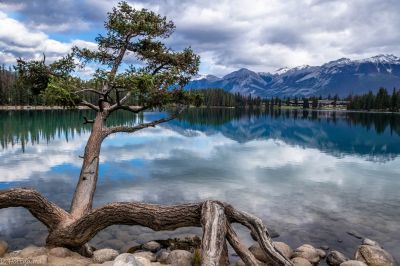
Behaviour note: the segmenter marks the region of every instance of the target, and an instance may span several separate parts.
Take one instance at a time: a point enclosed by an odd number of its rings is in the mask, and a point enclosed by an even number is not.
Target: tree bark
[[[73,198],[70,211],[72,216],[78,218],[89,212],[91,210],[98,177],[99,159],[101,144],[105,137],[103,133],[105,118],[101,112],[98,112],[93,124],[91,134],[86,145],[83,158],[83,162],[78,182]]]
[[[202,207],[202,216],[201,221],[203,229],[202,248],[202,266],[214,266],[219,265],[223,251],[224,247],[226,244],[225,240],[226,232],[226,216],[224,211],[224,207],[220,203],[211,201],[206,201]]]

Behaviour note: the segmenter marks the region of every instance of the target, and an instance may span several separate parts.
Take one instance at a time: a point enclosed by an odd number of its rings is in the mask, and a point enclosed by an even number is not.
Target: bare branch
[[[121,100],[120,98],[119,104],[123,104],[124,103],[128,100],[131,95],[131,94],[130,90]]]
[[[94,123],[94,120],[88,120],[86,116],[83,116],[84,122],[84,124]]]
[[[48,200],[44,197],[38,192],[32,189],[16,188],[17,189],[0,190],[0,209],[4,208],[13,207],[23,207],[29,210],[32,214],[35,217],[50,229],[54,229],[56,227],[62,222],[66,222],[70,219],[70,215],[64,210]]]
[[[168,63],[164,63],[160,65],[160,66],[153,70],[152,75],[155,75],[156,74],[164,68],[167,64]]]
[[[108,111],[110,112],[108,113],[114,112],[114,111],[122,109],[123,110],[129,111],[133,113],[138,113],[148,109],[150,108],[146,106],[137,106],[133,107],[125,105],[114,105],[110,107]]]
[[[101,92],[94,89],[81,89],[83,90],[74,91],[73,93],[75,94],[87,92],[91,92],[96,94],[104,96],[104,93]]]
[[[227,204],[225,207],[225,211],[227,215],[231,220],[231,222],[236,222],[241,224],[245,226],[251,230],[254,235],[256,235],[259,244],[265,254],[271,261],[271,265],[284,266],[293,266],[293,263],[287,259],[278,251],[275,248],[272,244],[272,240],[268,233],[267,229],[259,218],[248,213],[238,210]]]
[[[85,100],[81,100],[81,103],[80,104],[88,107],[96,111],[99,111],[100,110],[99,107],[93,104],[88,102]]]
[[[178,110],[172,115],[170,117],[164,118],[147,123],[143,123],[135,126],[117,126],[104,129],[103,133],[105,137],[111,134],[120,132],[131,133],[135,132],[142,129],[150,127],[155,127],[156,125],[170,121],[176,118],[184,109],[185,108],[178,108]]]
[[[242,259],[245,264],[245,265],[254,266],[259,266],[258,262],[254,256],[248,249],[248,248],[241,243],[236,233],[233,229],[229,222],[227,222],[227,227],[226,236],[229,243],[235,251],[238,256]]]

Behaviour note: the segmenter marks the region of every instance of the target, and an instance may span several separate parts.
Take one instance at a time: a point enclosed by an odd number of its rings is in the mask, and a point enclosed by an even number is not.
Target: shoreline
[[[30,105],[0,105],[0,111],[7,111],[40,110],[90,110],[90,108],[86,106],[65,107],[61,106],[50,106],[36,105],[38,106]],[[400,114],[400,112],[395,112],[384,110],[386,111],[372,110],[349,110],[341,108],[333,109],[328,108],[324,109],[314,109],[310,108],[304,109],[300,107],[298,108],[288,108],[285,106],[279,108],[274,107],[273,110],[289,110],[294,111],[292,110],[303,111],[310,111],[335,112],[354,113],[387,114]],[[214,109],[261,109],[266,110],[266,108],[264,107],[240,106],[242,107],[228,106],[202,106],[200,107],[191,107],[189,108]]]
[[[98,249],[90,244],[88,251],[83,255],[63,247],[53,247],[29,245],[19,250],[10,250],[7,242],[0,240],[0,264],[18,264],[31,265],[35,264],[48,265],[87,265],[91,266],[98,265],[140,265],[201,266],[201,237],[196,235],[190,237],[159,240],[152,240],[143,244],[132,241],[124,250],[118,250],[111,247],[105,247]],[[353,254],[348,256],[327,246],[315,247],[309,244],[303,244],[294,249],[284,242],[278,241],[271,241],[274,247],[284,258],[295,266],[301,266],[326,264],[330,266],[358,266],[379,265],[396,266],[396,259],[389,253],[377,242],[367,238],[358,237],[360,241]],[[254,242],[248,249],[249,253],[262,265],[268,265],[274,262],[266,254],[254,237]],[[225,254],[225,262],[237,266],[246,266],[236,251]],[[134,262],[133,264],[126,263],[127,259]]]

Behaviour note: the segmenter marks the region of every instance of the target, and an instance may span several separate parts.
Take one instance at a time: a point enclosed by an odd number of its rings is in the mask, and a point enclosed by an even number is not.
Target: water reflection
[[[120,134],[108,139],[104,143],[101,156],[100,178],[95,200],[96,206],[107,202],[132,200],[159,203],[177,203],[198,201],[210,198],[227,201],[242,209],[256,214],[281,234],[279,239],[287,242],[294,247],[306,242],[316,245],[327,245],[351,255],[359,240],[347,235],[346,231],[355,231],[359,234],[379,241],[399,260],[400,201],[397,196],[400,186],[400,158],[399,115],[319,112],[266,112],[228,109],[198,110],[188,111],[181,119],[156,128],[141,131],[134,135]],[[26,114],[16,114],[29,117],[30,121],[21,120],[21,125],[2,124],[1,138],[4,144],[0,156],[0,184],[3,188],[26,186],[35,188],[64,208],[68,208],[79,172],[82,151],[88,135],[87,129],[80,127],[79,112],[69,116],[68,112],[57,113],[58,119],[46,119],[45,111],[36,118]],[[27,211],[16,209],[0,210],[0,238],[5,238],[16,248],[32,242],[41,244],[45,228],[34,221]],[[170,232],[155,233],[139,228],[112,226],[92,241],[96,246],[110,246],[123,249],[132,240],[143,242],[150,239],[171,236]],[[121,117],[109,123],[134,123],[131,116]],[[47,125],[46,121],[52,121],[56,127],[44,129],[38,125]],[[144,120],[160,116],[160,112],[144,115]],[[179,233],[200,232],[192,229],[182,229]],[[24,146],[23,152],[20,145],[25,135],[25,143],[35,143]],[[31,135],[51,137],[37,137],[34,142],[29,139]],[[9,142],[10,136],[14,139],[14,146]]]

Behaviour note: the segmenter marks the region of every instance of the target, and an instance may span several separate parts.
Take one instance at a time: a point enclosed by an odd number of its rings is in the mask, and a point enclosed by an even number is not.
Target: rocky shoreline
[[[92,256],[89,258],[81,255],[66,248],[59,247],[55,248],[39,247],[31,245],[21,250],[9,251],[6,241],[0,240],[0,265],[51,265],[58,266],[62,265],[87,266],[159,266],[163,265],[180,266],[199,266],[201,263],[201,257],[200,253],[201,239],[197,236],[191,237],[150,241],[142,245],[138,244],[130,247],[122,253],[114,249],[108,248],[96,249],[92,247]],[[290,246],[285,243],[277,241],[273,243],[276,249],[284,256],[292,261],[295,266],[314,266],[319,265],[324,259],[329,266],[396,266],[394,258],[379,244],[372,240],[365,238],[359,246],[357,247],[353,258],[349,258],[337,251],[333,250],[329,251],[329,247],[316,248],[308,244],[304,244],[293,250]],[[270,265],[269,261],[257,243],[255,243],[248,248],[259,262],[259,265]],[[240,260],[231,262],[231,265],[240,266],[246,265]],[[235,258],[237,254],[232,254]]]

